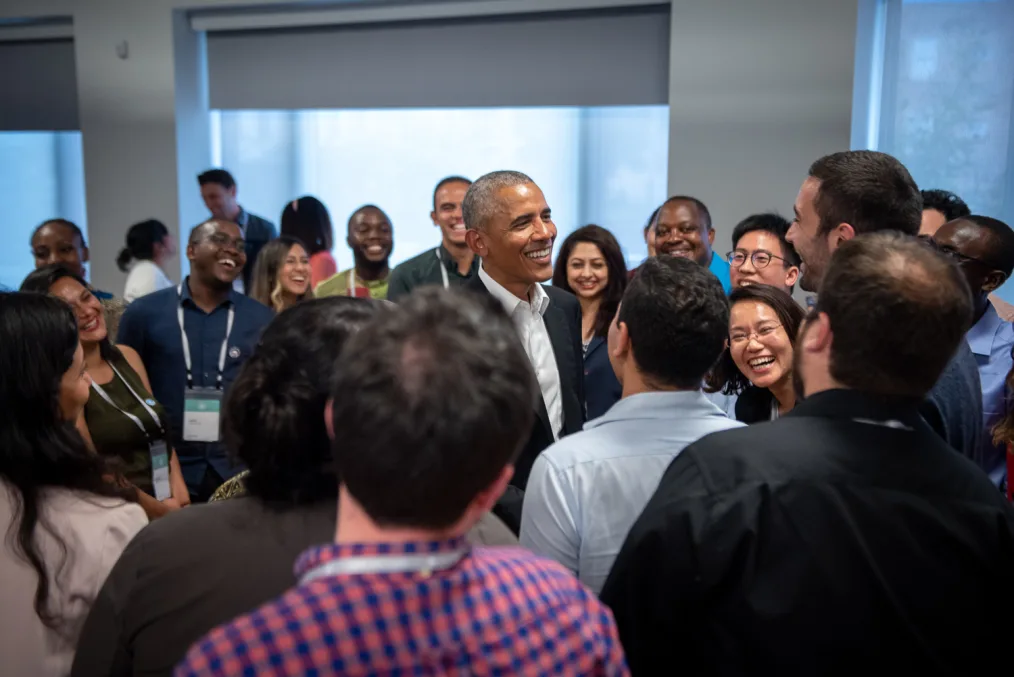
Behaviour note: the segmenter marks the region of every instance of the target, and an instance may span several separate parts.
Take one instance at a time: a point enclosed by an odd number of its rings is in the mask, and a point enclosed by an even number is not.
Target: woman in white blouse
[[[74,425],[89,397],[90,384],[72,310],[63,301],[40,293],[0,293],[0,396],[0,414],[0,529],[6,536],[0,548],[0,673],[5,675],[60,676],[69,674],[82,627],[99,589],[128,542],[148,523],[144,512],[136,502],[133,489],[109,482],[102,459],[90,451]]]
[[[142,296],[173,286],[171,281],[165,274],[162,267],[177,251],[166,226],[157,220],[152,219],[135,224],[128,230],[125,247],[117,257],[117,266],[128,275],[123,299],[128,303]]]

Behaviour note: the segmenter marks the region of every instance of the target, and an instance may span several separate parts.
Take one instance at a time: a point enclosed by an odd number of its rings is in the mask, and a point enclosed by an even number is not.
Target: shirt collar
[[[983,315],[965,335],[970,348],[974,354],[987,357],[991,354],[993,341],[997,330],[1003,322],[991,302],[987,302],[986,309]]]
[[[873,421],[897,420],[914,428],[927,426],[919,412],[920,398],[882,395],[849,389],[835,389],[817,393],[798,402],[794,408],[782,418],[805,416],[833,419],[855,419]]]
[[[618,421],[641,420],[658,420],[681,419],[714,415],[726,417],[723,411],[714,404],[699,390],[691,391],[659,391],[640,393],[622,398],[617,402],[602,416],[586,423],[583,428],[587,430]]]
[[[193,299],[190,291],[189,284],[190,275],[188,275],[185,279],[180,289],[180,294],[179,299],[181,303],[186,303],[188,302],[196,307],[196,304]],[[236,299],[238,295],[235,289],[231,289],[229,295],[222,303],[219,307],[236,303]]]
[[[245,229],[249,220],[249,216],[241,206],[239,208],[239,212],[235,220],[235,223],[240,226],[242,232],[245,236]]]
[[[441,264],[446,268],[448,272],[455,274],[459,277],[466,278],[470,277],[476,273],[480,264],[480,256],[473,256],[472,262],[469,271],[466,275],[462,275],[459,271],[457,262],[442,243],[438,246],[437,251]]]
[[[524,302],[488,275],[483,266],[479,266],[478,275],[492,296],[502,304],[508,314],[512,316],[515,310],[522,304],[538,312],[540,316],[544,314],[550,303],[548,295],[540,284],[532,284],[534,292],[531,304]]]
[[[452,552],[469,546],[466,538],[462,536],[453,539],[396,543],[357,543],[341,544],[331,543],[312,547],[303,552],[296,561],[294,571],[296,577],[301,578],[311,570],[341,558],[362,557],[371,557],[439,554]]]

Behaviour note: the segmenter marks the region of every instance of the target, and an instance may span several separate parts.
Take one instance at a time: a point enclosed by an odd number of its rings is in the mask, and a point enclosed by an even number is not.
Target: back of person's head
[[[843,222],[849,224],[857,235],[886,230],[895,230],[908,235],[916,235],[919,231],[922,214],[922,198],[914,181],[905,166],[893,156],[875,151],[860,150],[840,152],[820,158],[810,167],[809,176],[821,181],[814,204],[820,221],[820,234],[826,234]]]
[[[313,196],[304,196],[288,203],[283,210],[280,221],[280,233],[284,236],[288,236],[298,239],[303,245],[309,256],[322,251],[331,251],[333,244],[333,231],[332,224],[328,211],[322,202]]]
[[[933,387],[970,327],[972,318],[972,298],[967,282],[958,267],[917,239],[896,233],[878,233],[852,240],[842,245],[833,256],[814,311],[826,314],[833,337],[830,350],[830,375],[845,387],[877,394],[922,397]]]
[[[154,219],[150,219],[133,225],[127,232],[126,241],[126,247],[122,249],[116,260],[117,265],[123,273],[129,270],[131,262],[135,260],[152,260],[155,255],[155,248],[156,244],[162,243],[169,234],[167,227],[159,221]]]
[[[660,256],[646,260],[625,290],[616,322],[626,324],[634,360],[647,381],[659,386],[683,389],[699,388],[705,375],[721,355],[728,335],[729,305],[720,281],[710,271],[691,260],[680,257]]]
[[[483,175],[469,186],[462,204],[463,218],[467,229],[484,230],[501,209],[506,208],[499,194],[502,189],[534,183],[532,179],[524,173],[508,170],[500,170]]]
[[[956,194],[946,190],[932,189],[921,191],[924,210],[932,209],[941,213],[945,217],[945,222],[968,216],[972,213],[967,204]]]
[[[58,627],[58,616],[48,606],[50,573],[58,570],[62,563],[45,561],[36,541],[37,526],[42,518],[43,491],[48,487],[62,487],[104,496],[117,496],[130,500],[134,492],[117,488],[102,479],[105,468],[100,457],[90,451],[69,418],[63,403],[65,386],[73,391],[82,385],[78,379],[87,379],[82,361],[78,373],[70,373],[79,347],[76,320],[70,308],[62,301],[44,294],[30,293],[0,293],[0,397],[0,476],[8,486],[15,508],[15,519],[7,530],[7,542],[13,546],[15,553],[35,570],[39,578],[34,599],[35,612],[48,627]],[[50,529],[49,534],[66,550],[66,544]]]
[[[608,230],[593,223],[574,230],[564,241],[558,254],[552,280],[553,286],[575,294],[568,280],[567,268],[575,247],[581,243],[592,244],[598,248],[605,262],[608,280],[602,295],[593,330],[596,336],[606,335],[623,295],[628,279],[626,264],[621,248],[615,236]]]
[[[267,503],[283,506],[299,505],[337,496],[337,486],[324,417],[325,405],[331,393],[331,381],[336,371],[344,368],[338,357],[345,343],[377,312],[379,305],[371,300],[345,297],[329,297],[301,303],[279,314],[266,328],[257,347],[231,387],[223,409],[223,438],[230,452],[250,469],[244,483],[248,493]]]
[[[800,258],[792,244],[787,241],[786,236],[790,226],[790,222],[777,213],[770,212],[751,215],[746,217],[735,226],[732,236],[732,245],[733,249],[737,248],[741,239],[747,234],[753,232],[765,232],[777,237],[781,245],[782,251],[781,255],[785,259],[788,266],[799,266],[801,262]]]
[[[205,171],[198,175],[198,183],[202,186],[209,184],[216,184],[221,186],[226,189],[233,188],[236,184],[235,180],[231,173],[224,169],[220,169],[216,168]]]
[[[422,287],[396,307],[387,308],[347,343],[333,388],[333,446],[338,472],[349,494],[378,525],[441,530],[458,524],[478,496],[493,486],[514,461],[531,430],[537,387],[528,361],[509,318],[492,296]]]

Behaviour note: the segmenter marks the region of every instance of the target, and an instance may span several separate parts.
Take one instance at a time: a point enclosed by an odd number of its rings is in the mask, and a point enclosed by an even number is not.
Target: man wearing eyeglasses
[[[799,273],[800,259],[794,248],[784,239],[790,225],[787,220],[775,213],[749,215],[734,228],[732,240],[734,249],[727,256],[731,268],[730,275],[733,288],[757,284],[764,284],[780,289],[791,295]]]
[[[939,250],[956,261],[968,282],[974,297],[974,324],[965,337],[976,359],[982,388],[984,433],[979,453],[973,458],[1001,490],[1007,478],[1005,448],[993,443],[992,429],[1014,404],[1014,397],[1006,381],[1014,362],[1011,351],[1014,346],[1014,326],[1000,318],[988,296],[1006,281],[1014,270],[1014,231],[1002,221],[985,216],[969,215],[946,223],[933,235],[933,242]]]

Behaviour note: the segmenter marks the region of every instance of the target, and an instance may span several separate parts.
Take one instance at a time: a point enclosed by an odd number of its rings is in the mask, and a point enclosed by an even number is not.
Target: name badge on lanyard
[[[140,419],[136,416],[115,404],[102,387],[93,381],[92,387],[106,402],[132,421],[147,438],[152,470],[152,480],[155,498],[160,501],[171,497],[171,489],[169,479],[169,453],[167,444],[164,438],[165,432],[159,417],[153,408],[154,400],[147,400],[139,395],[122,376],[115,366],[109,364],[116,378],[120,380],[131,394],[138,401],[155,423],[163,437],[156,439],[151,436]]]
[[[180,299],[177,310],[178,322],[180,327],[187,379],[184,402],[183,440],[190,442],[220,442],[220,412],[223,395],[223,378],[229,338],[234,324],[235,310],[234,304],[229,306],[226,331],[220,350],[215,387],[194,387],[189,340],[185,331],[181,284],[178,288]]]

